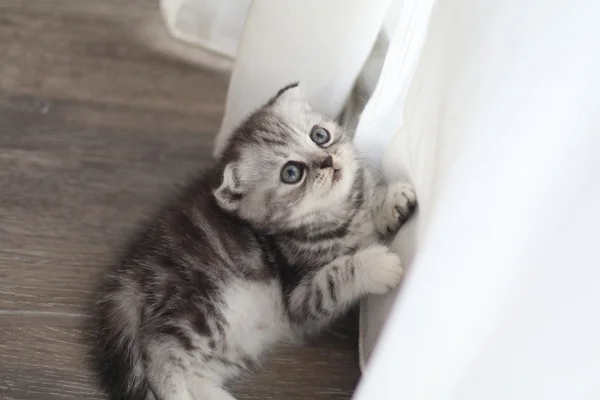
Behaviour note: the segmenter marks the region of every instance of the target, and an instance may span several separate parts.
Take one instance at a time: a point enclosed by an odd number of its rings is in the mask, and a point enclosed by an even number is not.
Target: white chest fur
[[[224,295],[225,308],[224,315],[228,326],[226,334],[228,345],[226,351],[229,356],[236,356],[256,358],[268,347],[289,337],[291,333],[284,307],[279,282],[275,280],[261,282],[239,281],[229,286]]]

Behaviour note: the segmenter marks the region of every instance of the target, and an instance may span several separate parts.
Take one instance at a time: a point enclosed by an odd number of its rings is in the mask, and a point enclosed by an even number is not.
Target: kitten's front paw
[[[395,182],[388,187],[387,198],[382,210],[381,209],[383,219],[386,227],[387,233],[395,233],[409,218],[412,214],[416,206],[416,196],[414,188],[410,183],[402,182]]]
[[[400,258],[386,247],[382,246],[372,246],[356,254],[358,258],[357,269],[359,284],[365,293],[382,294],[387,292],[392,288],[397,286],[400,282],[403,274],[403,270]]]

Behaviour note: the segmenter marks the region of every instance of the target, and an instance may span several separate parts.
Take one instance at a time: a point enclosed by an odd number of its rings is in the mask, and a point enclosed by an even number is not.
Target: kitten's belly
[[[288,339],[292,334],[283,302],[281,287],[276,279],[265,281],[246,281],[240,280],[227,288],[224,297],[225,304],[224,315],[228,325],[224,350],[224,356],[235,358],[239,357],[255,359],[259,357],[264,350],[272,346],[279,341]]]

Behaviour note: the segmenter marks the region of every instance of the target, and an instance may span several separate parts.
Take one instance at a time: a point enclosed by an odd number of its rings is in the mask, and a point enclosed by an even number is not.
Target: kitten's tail
[[[103,294],[105,295],[97,301],[95,308],[95,319],[92,323],[92,335],[93,341],[92,358],[94,367],[100,378],[100,382],[111,400],[154,400],[155,398],[149,389],[142,357],[142,352],[138,337],[139,325],[139,314],[134,301],[129,302],[124,299],[123,292],[118,295]]]

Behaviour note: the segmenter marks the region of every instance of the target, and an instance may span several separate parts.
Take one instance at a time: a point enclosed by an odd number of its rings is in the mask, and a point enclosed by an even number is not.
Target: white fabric
[[[245,116],[265,102],[284,86],[299,80],[304,93],[313,107],[331,118],[339,114],[374,43],[385,16],[390,0],[253,0],[248,15],[238,50],[238,54],[230,82],[224,119],[215,144],[215,156],[221,152],[232,130]]]
[[[171,35],[178,39],[204,48],[213,51],[229,58],[235,58],[237,51],[238,45],[251,0],[160,0],[160,6],[163,17]]]
[[[403,118],[402,111],[411,80],[418,62],[422,47],[426,37],[429,17],[435,0],[405,0],[394,2],[388,13],[388,19],[384,25],[385,29],[393,29],[393,33],[378,83],[361,116],[356,131],[355,142],[370,163],[374,165],[378,164],[386,146],[402,124]],[[399,18],[394,25],[389,21],[390,15]]]
[[[435,0],[405,0],[394,4],[387,16],[393,15],[397,17],[387,55],[376,87],[360,118],[356,131],[355,142],[370,164],[378,167],[386,147],[401,128],[404,120],[403,111],[409,87],[418,63],[427,34],[430,16]],[[361,304],[360,331],[360,338],[359,342],[361,367],[365,366],[366,360],[374,345],[396,295],[395,290],[386,295],[367,299]],[[384,169],[384,173],[389,181],[404,179],[413,175],[407,146],[396,146],[392,152],[395,165]],[[416,217],[402,229],[394,243],[394,250],[402,255],[404,265],[410,265],[415,247],[415,239]],[[424,190],[419,190],[419,202],[421,195]],[[426,166],[432,164],[420,164]]]
[[[392,177],[405,170],[416,185],[420,210],[412,229],[400,233],[415,240],[394,243],[404,259],[412,264],[390,314],[389,321],[359,387],[356,399],[402,399],[461,400],[600,399],[600,321],[598,314],[600,273],[597,246],[600,230],[600,156],[600,45],[599,3],[594,0],[447,0],[438,2],[430,22],[430,31],[404,107],[404,126],[386,152],[383,169]],[[368,348],[377,336],[392,301],[371,298],[365,308]]]

